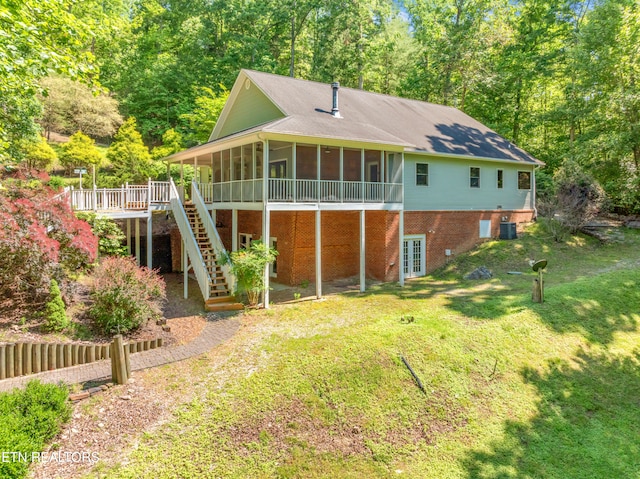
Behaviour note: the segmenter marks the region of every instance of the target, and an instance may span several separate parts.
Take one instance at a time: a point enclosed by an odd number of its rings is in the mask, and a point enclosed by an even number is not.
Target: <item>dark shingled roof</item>
[[[371,142],[405,146],[405,151],[458,155],[505,160],[533,164],[544,164],[471,117],[454,108],[420,101],[401,98],[342,87],[339,91],[339,107],[341,119],[331,116],[332,100],[331,85],[249,70],[242,72],[285,113],[287,117],[263,125],[262,131]]]

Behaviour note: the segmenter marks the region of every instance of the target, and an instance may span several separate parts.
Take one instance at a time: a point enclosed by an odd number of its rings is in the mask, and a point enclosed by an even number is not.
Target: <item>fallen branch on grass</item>
[[[407,361],[404,356],[400,355],[400,358],[414,378],[418,386],[426,396],[427,392],[421,381],[417,375]]]

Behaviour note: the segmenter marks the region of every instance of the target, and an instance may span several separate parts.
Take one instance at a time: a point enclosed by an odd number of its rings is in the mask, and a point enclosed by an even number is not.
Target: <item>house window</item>
[[[525,171],[519,171],[518,174],[518,189],[524,190],[528,190],[531,189],[531,172]]]
[[[498,189],[502,189],[504,185],[503,180],[504,175],[502,169],[498,169],[497,172],[497,187]]]
[[[239,249],[249,249],[250,246],[252,241],[252,234],[240,233],[239,236]]]
[[[416,185],[423,186],[429,186],[429,168],[428,170],[429,165],[425,163],[416,163]]]
[[[470,187],[473,188],[479,188],[480,186],[480,168],[478,167],[470,167]]]

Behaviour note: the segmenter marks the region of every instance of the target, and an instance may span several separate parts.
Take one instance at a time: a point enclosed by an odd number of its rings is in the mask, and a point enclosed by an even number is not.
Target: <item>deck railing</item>
[[[402,184],[373,182],[325,180],[269,178],[267,184],[267,201],[272,202],[303,203],[402,203]],[[147,185],[124,185],[120,188],[72,189],[68,192],[73,209],[80,211],[147,210],[153,205],[168,204],[170,200],[170,182],[149,181]],[[197,183],[197,188],[204,203],[263,202],[263,178],[250,180],[239,180],[220,183]],[[184,192],[183,187],[175,186],[179,198],[184,203]]]
[[[372,182],[325,180],[268,178],[267,199],[271,202],[302,202],[357,203],[402,203],[402,184]],[[258,202],[263,201],[262,189],[263,185],[263,179],[241,180],[219,183],[199,183],[198,187],[205,202]]]
[[[72,209],[80,211],[101,211],[124,210],[146,210],[153,204],[168,204],[170,200],[170,191],[169,182],[150,181],[145,185],[132,185],[126,184],[119,188],[72,189],[69,193]]]

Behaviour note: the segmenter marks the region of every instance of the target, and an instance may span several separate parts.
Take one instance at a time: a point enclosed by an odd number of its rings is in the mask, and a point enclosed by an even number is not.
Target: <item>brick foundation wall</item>
[[[445,250],[450,249],[453,256],[470,250],[485,239],[479,237],[479,220],[491,220],[491,237],[498,238],[501,220],[518,223],[530,222],[534,211],[497,211],[428,211],[424,212],[408,211],[404,213],[404,235],[424,234],[426,238],[426,270],[430,272],[444,265],[447,260]],[[297,285],[305,281],[315,282],[315,212],[305,211],[276,211],[271,213],[270,236],[277,238],[277,248],[279,252],[277,282],[290,285]],[[359,211],[322,211],[322,276],[325,281],[359,275]],[[399,213],[387,211],[366,211],[365,218],[366,277],[383,281],[398,281],[401,264],[398,231]],[[238,214],[238,233],[250,233],[253,239],[262,239],[262,212],[240,210]],[[226,248],[231,249],[232,214],[230,210],[218,210],[216,214],[219,234]],[[180,244],[179,233],[176,229],[172,234],[173,266],[177,272],[180,264]]]
[[[446,264],[447,260],[445,250],[450,248],[452,256],[472,250],[477,244],[487,240],[479,237],[479,220],[491,220],[491,236],[495,238],[499,237],[500,223],[504,217],[509,222],[521,223],[532,221],[533,211],[514,211],[496,210],[494,211],[446,211],[424,212],[405,212],[404,227],[405,235],[420,234],[426,235],[426,270],[430,272]]]

